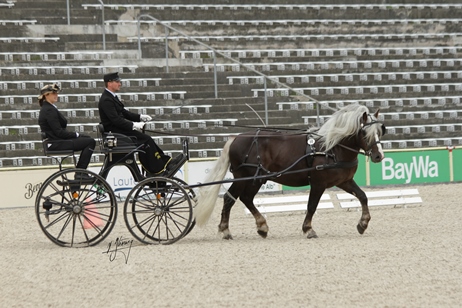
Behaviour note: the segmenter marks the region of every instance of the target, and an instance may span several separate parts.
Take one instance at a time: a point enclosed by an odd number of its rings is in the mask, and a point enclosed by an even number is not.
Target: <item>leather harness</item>
[[[277,177],[283,174],[288,174],[302,171],[289,171],[293,166],[303,159],[306,159],[307,167],[304,171],[335,169],[336,168],[352,168],[358,164],[358,160],[356,159],[350,162],[338,162],[334,154],[330,152],[317,152],[315,145],[315,140],[312,134],[307,134],[307,144],[305,154],[283,172],[272,172],[264,167],[261,162],[261,157],[259,152],[258,139],[261,130],[258,128],[246,155],[243,163],[236,168],[239,169],[245,167],[252,167],[256,168],[254,176],[254,182],[258,179],[262,179],[265,183],[269,178],[270,180],[273,173]],[[334,162],[320,165],[313,166],[315,156],[325,156],[326,160],[330,158],[334,160]],[[247,162],[249,155],[253,148],[256,147],[256,153],[257,163],[249,163]],[[260,175],[263,174],[269,177],[262,176]],[[307,178],[311,178],[309,174]]]

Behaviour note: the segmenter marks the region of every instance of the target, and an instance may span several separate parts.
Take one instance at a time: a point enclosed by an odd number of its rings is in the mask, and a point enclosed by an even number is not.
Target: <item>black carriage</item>
[[[69,168],[63,168],[62,163],[64,159],[75,155],[74,151],[49,151],[46,146],[46,139],[43,139],[45,155],[55,158],[59,163],[59,170],[44,181],[36,197],[35,206],[36,217],[42,230],[51,241],[58,245],[68,247],[82,247],[96,245],[106,238],[112,230],[116,222],[118,210],[117,202],[118,198],[106,180],[111,169],[115,166],[127,166],[137,184],[130,190],[124,202],[123,215],[126,226],[131,234],[139,241],[146,244],[172,244],[180,239],[190,232],[194,225],[193,216],[193,208],[195,204],[195,192],[188,187],[184,181],[173,176],[178,170],[189,158],[188,144],[187,139],[182,141],[184,158],[175,168],[160,176],[148,177],[136,161],[136,154],[143,150],[141,146],[137,146],[130,137],[118,134],[105,133],[101,123],[98,129],[100,150],[104,155],[104,162],[98,174],[85,169]]]

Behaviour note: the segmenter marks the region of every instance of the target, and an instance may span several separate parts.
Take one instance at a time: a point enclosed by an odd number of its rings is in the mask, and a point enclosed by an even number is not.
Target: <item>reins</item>
[[[207,137],[211,136],[224,137],[252,137],[253,139],[253,136],[233,134],[215,134],[217,135],[211,134],[184,134],[186,133],[178,134],[154,130],[145,129],[142,131],[146,132],[163,135],[171,136],[194,137]],[[294,131],[294,133],[288,133],[284,136],[293,136],[306,135],[311,133],[307,130],[297,129],[276,129],[255,127],[245,126],[228,126],[231,127],[236,127],[247,128],[255,130],[265,130],[273,132],[287,132]],[[259,137],[276,137],[273,135],[268,135],[260,134]]]

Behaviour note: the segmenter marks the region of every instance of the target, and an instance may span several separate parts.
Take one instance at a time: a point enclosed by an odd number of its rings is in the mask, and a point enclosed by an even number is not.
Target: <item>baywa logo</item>
[[[420,157],[412,156],[412,162],[408,163],[395,163],[392,158],[385,158],[382,162],[382,179],[385,180],[394,180],[392,179],[400,180],[404,179],[406,184],[411,182],[413,178],[419,179],[420,178],[429,178],[438,177],[438,163],[435,161],[430,161],[430,156],[418,156]]]

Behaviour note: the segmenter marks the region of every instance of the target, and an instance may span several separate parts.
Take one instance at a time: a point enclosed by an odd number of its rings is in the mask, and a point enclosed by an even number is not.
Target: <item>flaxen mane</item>
[[[315,132],[319,135],[323,150],[328,151],[338,144],[345,138],[353,135],[357,133],[362,125],[360,120],[365,112],[368,114],[368,122],[374,121],[378,121],[373,115],[369,114],[369,109],[365,106],[357,104],[350,104],[339,110],[332,115],[325,124],[324,124]],[[377,132],[377,127],[374,126],[381,124],[373,124],[374,129],[370,129],[366,128],[366,138],[368,143],[373,142],[375,132]]]

